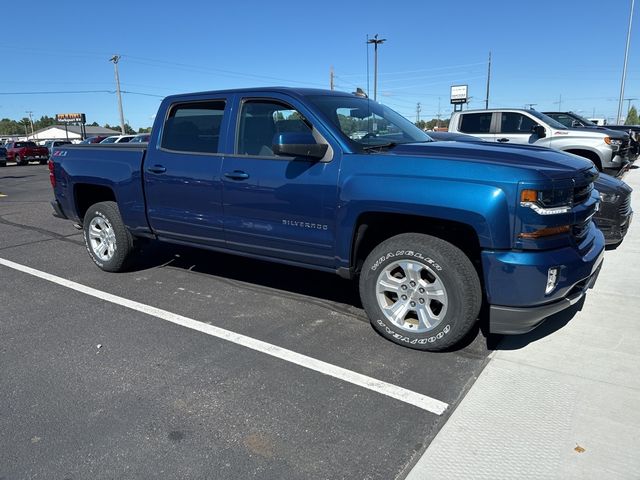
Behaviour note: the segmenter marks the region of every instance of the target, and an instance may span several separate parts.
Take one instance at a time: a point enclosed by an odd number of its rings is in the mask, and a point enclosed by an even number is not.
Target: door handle
[[[498,142],[502,143],[509,142],[509,139],[507,138],[501,138],[497,139],[497,141]]]
[[[149,167],[147,168],[147,172],[158,174],[165,173],[167,168],[161,165],[155,165],[151,167]]]
[[[249,174],[245,172],[237,170],[234,171],[225,173],[224,176],[230,179],[237,180],[244,180],[249,178]]]

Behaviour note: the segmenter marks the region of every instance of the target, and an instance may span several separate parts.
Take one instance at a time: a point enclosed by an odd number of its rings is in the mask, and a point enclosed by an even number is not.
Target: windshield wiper
[[[388,143],[384,143],[372,145],[368,145],[362,146],[362,149],[366,151],[375,149],[390,148],[394,147],[400,144],[401,143],[395,142],[386,142]]]

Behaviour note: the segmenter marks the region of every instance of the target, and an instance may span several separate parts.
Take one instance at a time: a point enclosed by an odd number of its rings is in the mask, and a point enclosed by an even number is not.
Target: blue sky
[[[488,52],[493,56],[490,106],[523,106],[532,102],[538,110],[557,110],[559,105],[587,116],[614,117],[617,110],[630,0],[538,0],[534,1],[500,0],[421,1],[311,2],[281,0],[277,2],[244,1],[226,2],[200,1],[114,1],[107,3],[35,0],[24,3],[13,2],[3,7],[0,79],[0,118],[22,118],[29,109],[37,117],[65,112],[85,112],[89,122],[119,124],[112,64],[107,60],[115,53],[121,54],[120,71],[125,118],[134,128],[150,126],[161,97],[174,93],[251,86],[283,85],[328,88],[330,67],[334,66],[336,88],[352,92],[358,85],[366,89],[367,34],[388,39],[379,49],[378,99],[414,121],[417,101],[422,105],[421,119],[436,117],[439,108],[443,118],[450,116],[449,89],[452,84],[469,84],[470,108],[484,108]],[[640,5],[636,5],[625,97],[640,97]],[[373,94],[373,57],[370,49],[370,90]],[[64,92],[93,91],[89,93],[29,94],[33,92]]]

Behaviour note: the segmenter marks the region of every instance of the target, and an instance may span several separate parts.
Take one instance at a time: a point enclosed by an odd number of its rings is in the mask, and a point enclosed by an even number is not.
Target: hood
[[[594,167],[592,162],[581,157],[563,152],[542,147],[526,145],[509,145],[485,142],[472,143],[468,142],[429,142],[425,143],[415,143],[401,144],[390,150],[388,154],[399,155],[433,157],[499,166],[511,166],[536,171],[543,174],[552,179],[567,178],[575,175],[575,170],[589,170]]]
[[[606,193],[619,193],[623,192],[630,193],[632,192],[632,188],[622,180],[613,177],[606,174],[601,174],[595,182],[595,187],[599,192]]]
[[[597,126],[591,127],[588,126],[584,127],[572,127],[568,130],[577,131],[583,131],[592,132],[596,131],[609,136],[613,139],[626,140],[630,137],[627,132],[607,129],[606,127]]]

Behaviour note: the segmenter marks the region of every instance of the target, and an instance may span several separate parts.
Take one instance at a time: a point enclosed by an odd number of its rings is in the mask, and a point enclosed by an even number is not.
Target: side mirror
[[[310,132],[287,132],[274,135],[272,149],[275,155],[279,155],[295,157],[306,157],[321,160],[325,155],[328,149],[328,144],[318,144],[313,136]]]
[[[536,135],[540,138],[542,138],[546,137],[546,131],[543,125],[535,125],[532,129],[532,133]]]

